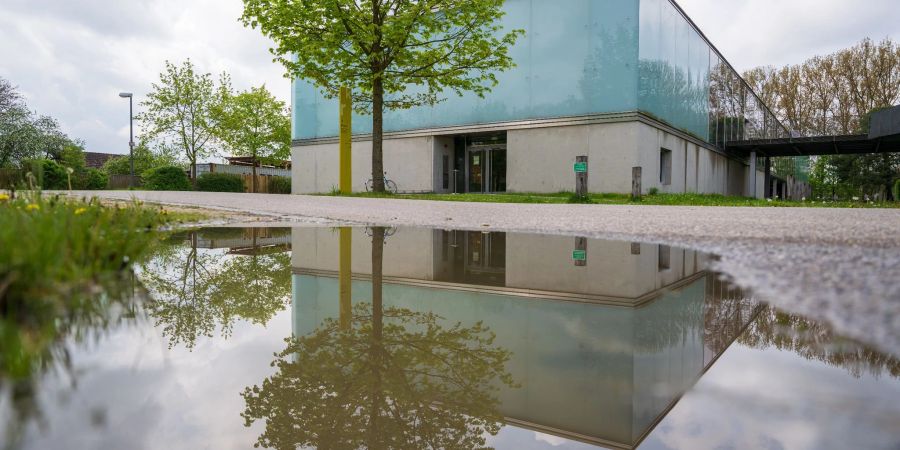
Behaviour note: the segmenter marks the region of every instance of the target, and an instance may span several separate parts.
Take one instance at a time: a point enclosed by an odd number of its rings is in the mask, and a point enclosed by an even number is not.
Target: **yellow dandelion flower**
[[[84,213],[87,212],[87,208],[77,208],[74,213],[76,216]]]
[[[10,199],[10,196],[7,194],[0,193],[0,202],[6,201]]]
[[[30,204],[25,207],[26,211],[30,211],[39,210],[40,208],[40,206],[36,204],[32,203],[33,204]]]

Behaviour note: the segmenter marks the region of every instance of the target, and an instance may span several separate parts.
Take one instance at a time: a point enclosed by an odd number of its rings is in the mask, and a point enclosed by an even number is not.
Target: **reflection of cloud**
[[[545,442],[555,447],[561,446],[568,442],[568,440],[563,438],[546,434],[545,433],[535,432],[535,440]]]
[[[266,328],[243,322],[236,323],[234,340],[209,340],[192,352],[179,348],[168,350],[168,341],[148,324],[118,331],[94,345],[76,348],[71,357],[79,376],[74,391],[67,382],[51,377],[44,378],[40,399],[48,426],[40,438],[29,437],[27,448],[64,448],[73,450],[103,448],[153,449],[246,448],[251,447],[259,430],[245,428],[239,414],[244,405],[238,391],[249,383],[271,374],[271,354],[282,347],[286,336],[290,336],[290,313],[285,312],[274,318]],[[91,427],[91,412],[103,411],[106,423],[100,428]]]
[[[702,449],[725,448],[785,448],[792,449],[859,448],[899,448],[900,439],[895,432],[900,420],[900,381],[888,378],[879,379],[866,375],[858,379],[844,371],[818,362],[810,362],[791,352],[772,350],[755,350],[735,344],[680,402],[645,441],[645,448],[679,448]]]

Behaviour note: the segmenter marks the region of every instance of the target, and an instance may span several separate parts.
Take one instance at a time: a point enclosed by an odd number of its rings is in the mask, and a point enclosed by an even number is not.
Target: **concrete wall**
[[[631,193],[632,167],[643,167],[642,186],[645,194],[654,188],[667,193],[695,192],[742,196],[749,195],[749,167],[745,162],[732,159],[687,139],[682,138],[663,129],[638,121],[507,130],[507,191],[512,192],[537,192],[550,193],[575,190],[573,166],[576,156],[585,155],[589,157],[589,191],[597,193]],[[443,155],[453,162],[454,145],[452,135],[407,138],[389,138],[384,141],[385,155],[384,162],[388,177],[396,182],[401,192],[452,192],[452,179],[447,189],[443,188]],[[293,188],[295,194],[328,192],[338,185],[338,143],[330,143],[293,147]],[[371,141],[354,141],[353,146],[353,190],[363,191],[365,182],[371,177]],[[661,149],[670,150],[672,158],[670,183],[663,185],[660,177]],[[763,182],[758,182],[757,191],[761,194]]]
[[[438,193],[451,193],[453,188],[454,141],[453,137],[449,136],[436,136],[433,140],[433,153],[434,157],[433,170],[433,192]],[[444,188],[443,183],[444,169],[443,165],[445,155],[447,158],[449,177],[447,188]]]
[[[388,139],[384,140],[384,169],[387,173],[388,178],[394,181],[401,192],[432,192],[434,188],[434,162],[433,149],[435,137],[417,137],[415,138]],[[292,150],[293,167],[292,180],[292,190],[293,194],[327,193],[339,185],[339,143],[326,143],[301,146],[295,146]],[[372,142],[368,141],[353,141],[352,146],[352,180],[353,191],[365,192],[365,182],[371,178]]]
[[[631,169],[635,166],[638,124],[634,122],[616,123],[515,130],[509,131],[507,137],[507,189],[511,192],[546,192],[575,191],[574,161],[577,156],[588,155],[589,192],[631,192]]]

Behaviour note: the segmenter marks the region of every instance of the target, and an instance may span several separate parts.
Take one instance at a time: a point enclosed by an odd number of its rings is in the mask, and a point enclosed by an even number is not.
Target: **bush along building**
[[[574,190],[574,164],[577,156],[588,156],[588,191],[631,193],[633,167],[641,167],[643,191],[716,193],[731,195],[763,196],[765,181],[763,166],[743,153],[729,151],[729,142],[788,137],[788,131],[673,0],[506,0],[504,29],[524,29],[526,33],[509,52],[518,66],[497,76],[499,84],[486,96],[448,94],[438,105],[385,113],[384,164],[388,179],[393,180],[401,192],[554,192]],[[326,98],[311,82],[296,80],[293,86],[293,193],[330,192],[339,182],[338,101]],[[371,175],[371,118],[357,115],[353,120],[353,189],[360,192]]]

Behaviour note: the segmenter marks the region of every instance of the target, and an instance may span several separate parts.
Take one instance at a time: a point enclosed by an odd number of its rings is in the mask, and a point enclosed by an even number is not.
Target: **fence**
[[[210,163],[206,164],[197,164],[197,174],[198,176],[204,173],[225,173],[241,175],[251,175],[253,172],[253,167],[249,166],[229,165]],[[257,176],[276,176],[291,177],[291,170],[278,168],[266,167],[257,167]]]
[[[19,169],[4,169],[0,168],[0,189],[7,189],[23,185],[25,181],[24,172]]]
[[[130,183],[132,178],[131,175],[110,175],[109,178],[108,188],[114,190],[118,190],[127,189],[132,186]],[[142,186],[142,179],[138,176],[134,176],[134,187],[138,187]]]

